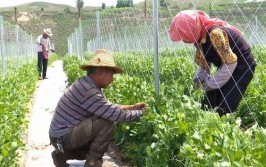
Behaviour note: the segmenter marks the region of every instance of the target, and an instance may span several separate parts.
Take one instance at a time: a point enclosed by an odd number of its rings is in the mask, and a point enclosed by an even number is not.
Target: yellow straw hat
[[[90,61],[85,62],[84,64],[80,65],[80,67],[82,70],[86,70],[90,68],[91,67],[104,67],[109,68],[114,70],[114,73],[122,73],[124,70],[121,68],[116,66],[114,60],[112,53],[110,51],[102,49],[98,50],[97,50]]]

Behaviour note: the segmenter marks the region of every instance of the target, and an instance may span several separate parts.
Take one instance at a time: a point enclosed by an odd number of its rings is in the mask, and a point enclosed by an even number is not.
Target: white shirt
[[[46,38],[43,37],[43,35],[39,35],[37,39],[37,52],[42,52],[42,45],[40,44],[44,44],[46,46],[46,50],[48,51],[52,49],[52,47],[50,43],[50,41],[48,37]]]

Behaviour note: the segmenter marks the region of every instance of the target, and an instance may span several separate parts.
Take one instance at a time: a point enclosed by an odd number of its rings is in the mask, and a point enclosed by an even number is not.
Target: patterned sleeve
[[[197,47],[195,55],[195,63],[201,67],[204,68],[208,68],[208,64],[204,56],[203,55],[202,50],[201,52],[200,48]]]
[[[237,57],[232,51],[229,45],[229,41],[227,33],[222,30],[219,28],[215,28],[215,29],[211,31],[210,35],[210,39],[213,45],[213,46],[216,50],[221,59],[223,64],[232,64],[236,62],[237,61]]]

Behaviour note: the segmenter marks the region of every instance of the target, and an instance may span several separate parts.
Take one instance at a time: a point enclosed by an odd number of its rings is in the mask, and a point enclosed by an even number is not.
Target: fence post
[[[28,47],[25,47],[25,53],[26,63],[28,63],[29,59],[28,57],[29,55]],[[28,44],[29,40],[28,42],[28,38],[25,32],[24,35],[24,36],[26,44]]]
[[[97,45],[99,45],[95,48],[100,49],[101,44],[100,37],[101,39],[100,25],[100,14],[98,10],[97,9],[96,16],[96,20],[97,18],[96,23],[96,33]]]
[[[68,37],[68,55],[70,55],[70,37]]]
[[[31,51],[32,59],[34,59],[35,53],[34,47],[35,45],[36,47],[35,42],[33,42],[33,38],[32,35],[30,35],[31,39]]]
[[[76,45],[75,43],[76,47],[76,53],[79,59],[80,59],[80,57],[79,52],[80,54],[79,49],[79,45],[78,32],[78,28],[75,28],[75,34],[76,42],[75,40]]]
[[[16,55],[14,55],[17,59],[18,61],[19,59],[19,46],[20,48],[19,43],[19,28],[17,24],[16,25]],[[27,46],[27,43],[26,44]]]
[[[71,36],[72,52],[72,55],[76,55],[77,56],[75,52],[76,50],[76,46],[74,40],[75,42],[75,34],[74,33],[76,32],[73,32]]]
[[[154,69],[155,81],[154,86],[155,84],[155,92],[158,97],[159,95],[159,58],[158,53],[159,55],[158,48],[158,0],[153,0],[153,27],[154,43]]]
[[[81,59],[82,61],[84,57],[83,56],[83,41],[82,30],[81,17],[79,19],[79,28],[80,34],[79,32],[80,36],[80,53]]]
[[[2,61],[2,73],[3,77],[5,76],[6,72],[5,63],[5,61],[4,48],[5,50],[4,45],[4,23],[3,16],[0,16],[0,36],[1,34],[0,39],[0,46]]]

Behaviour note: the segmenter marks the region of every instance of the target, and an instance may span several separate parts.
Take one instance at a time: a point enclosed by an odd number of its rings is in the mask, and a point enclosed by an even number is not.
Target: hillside
[[[28,18],[30,19],[26,19],[19,22],[18,23],[23,30],[37,38],[37,36],[43,33],[42,31],[43,29],[48,27],[52,29],[52,32],[54,36],[50,38],[51,42],[55,44],[55,49],[58,54],[63,55],[67,52],[67,38],[74,30],[74,28],[78,26],[78,14],[75,13],[71,14],[67,14],[63,12],[58,12],[52,11],[54,12],[36,11],[38,12],[23,13],[23,18]],[[13,15],[12,17],[9,13],[4,13],[3,15],[5,20],[10,22],[14,24],[15,23],[14,19]]]
[[[42,2],[30,2],[32,3],[27,3],[20,5],[10,7],[6,7],[2,8],[0,6],[0,12],[7,11],[13,11],[16,6],[21,12],[28,12],[39,11],[43,9],[45,11],[62,11],[68,8],[72,11],[75,11],[76,9],[76,7],[72,7],[67,5],[62,4],[58,4]],[[89,10],[96,9],[96,7],[84,6],[84,9]]]
[[[54,35],[51,39],[51,42],[55,44],[56,52],[60,55],[65,55],[67,52],[67,39],[79,25],[77,9],[66,5],[62,5],[38,2],[17,6],[17,17],[18,23],[22,29],[36,37],[41,34],[43,29],[47,27],[51,28]],[[212,16],[215,17],[219,17],[226,20],[245,24],[245,20],[243,20],[243,11],[246,18],[254,19],[254,13],[257,12],[258,19],[260,19],[264,22],[265,18],[264,13],[266,6],[265,2],[259,4],[255,2],[253,3],[238,3],[237,6],[239,10],[234,10],[235,6],[230,4],[224,4],[224,0],[216,0],[214,6],[212,3],[212,11],[210,12],[210,6],[209,1],[203,0],[184,1],[180,0],[169,0],[167,6],[168,7],[159,7],[159,20],[167,20],[166,25],[170,21],[173,15],[178,11],[191,8],[191,3],[197,5],[197,9],[204,10]],[[106,24],[105,28],[112,25],[116,27],[117,32],[126,25],[132,25],[132,21],[135,20],[136,22],[144,20],[144,2],[136,4],[133,8],[107,9],[99,11],[102,13],[101,19],[105,21]],[[96,33],[96,8],[85,7],[82,11],[82,25],[87,28],[89,24],[91,29],[85,28],[84,35],[86,39],[90,40],[96,36],[90,35]],[[4,19],[10,23],[15,24],[14,7],[0,9],[0,15],[3,15]],[[152,22],[152,0],[147,0],[147,20]],[[165,25],[158,25],[160,26],[165,29]],[[108,28],[103,34],[109,32]],[[113,21],[115,25],[111,24],[108,24]],[[128,20],[128,23],[124,22]],[[135,27],[131,27],[133,30]]]
[[[70,6],[41,2],[32,2],[34,3],[29,3],[21,5],[16,6],[17,10],[17,19],[18,23],[23,30],[37,38],[37,36],[41,34],[43,29],[47,27],[51,28],[54,36],[50,38],[52,43],[54,43],[56,51],[59,55],[65,55],[67,52],[67,38],[75,29],[79,25],[78,20],[78,13],[76,8]],[[8,7],[6,8],[0,8],[0,13],[4,18],[4,20],[12,24],[15,24],[15,16],[14,7]],[[85,7],[83,12],[88,11],[94,11],[95,7]]]
[[[235,2],[235,0],[226,0],[228,1],[220,0],[167,0],[165,1],[167,5],[168,6],[170,7],[177,6],[184,8],[196,5],[198,7],[204,7],[209,6],[210,2],[217,4],[215,5],[231,3]],[[146,0],[147,5],[152,6],[153,0]],[[144,2],[142,2],[136,5],[137,6],[143,6]],[[237,2],[242,2],[246,0],[244,0],[237,0]],[[160,1],[157,2],[160,3]]]
[[[70,9],[74,10],[74,8],[66,5],[57,4],[42,2],[33,2],[31,3],[26,3],[21,5],[15,6],[10,7],[0,8],[0,11],[13,11],[15,7],[21,11],[21,12],[25,12],[40,11],[42,9],[46,11],[61,11],[65,9],[67,7],[72,8]]]

